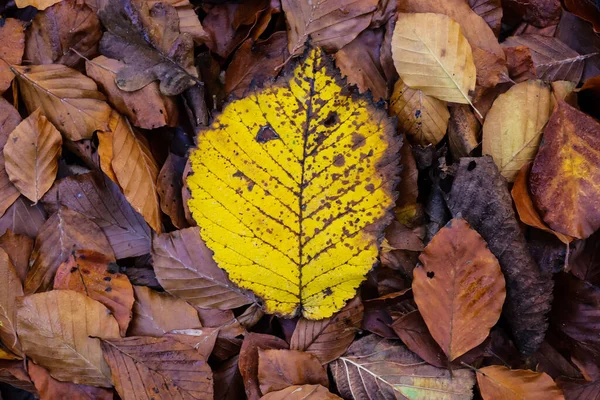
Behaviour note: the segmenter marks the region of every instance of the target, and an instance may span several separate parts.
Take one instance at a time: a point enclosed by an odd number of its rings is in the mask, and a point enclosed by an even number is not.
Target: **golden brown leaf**
[[[0,237],[0,246],[8,255],[22,284],[25,280],[29,266],[29,260],[33,247],[34,240],[29,237],[15,233],[9,229]]]
[[[108,387],[112,385],[109,369],[102,356],[99,338],[119,338],[118,324],[107,308],[100,303],[78,292],[67,290],[57,290],[23,297],[18,301],[17,318],[17,330],[24,351],[34,362],[47,369],[54,379],[95,386]]]
[[[58,160],[62,151],[62,138],[59,132],[49,120],[37,109],[14,129],[10,135],[3,150],[6,170],[10,180],[23,195],[35,203],[49,190],[55,180],[58,169]]]
[[[0,338],[2,342],[8,349],[18,356],[22,356],[22,352],[16,329],[16,306],[15,302],[18,297],[23,295],[23,289],[21,281],[15,270],[11,261],[8,255],[5,251],[0,249]]]
[[[544,373],[539,373],[528,370],[511,370],[503,366],[490,366],[477,370],[477,381],[479,385],[482,396],[484,400],[565,400],[562,392],[556,385],[550,376]]]
[[[413,289],[416,303],[433,337],[451,361],[462,355],[483,342],[500,317],[506,294],[505,282],[497,258],[488,250],[485,240],[464,220],[459,218],[452,220],[434,236],[419,258],[423,266],[414,270]]]
[[[532,58],[530,49],[526,46],[516,46],[514,47],[504,47],[504,51],[506,56],[508,69],[510,77],[516,82],[518,83],[537,78],[536,70]]]
[[[134,303],[133,288],[126,275],[118,273],[118,265],[114,264],[114,259],[93,251],[85,250],[78,250],[69,256],[68,260],[61,264],[57,270],[54,279],[54,289],[61,290],[72,290],[83,293],[106,306],[114,316],[119,325],[121,336],[125,336],[129,324],[132,317],[132,308]]]
[[[21,63],[25,48],[25,36],[23,23],[17,19],[11,18],[3,19],[3,23],[0,27],[0,94],[9,88],[14,76],[7,64],[17,65]]]
[[[171,221],[176,228],[182,229],[188,226],[185,215],[182,198],[183,178],[183,173],[187,159],[170,152],[160,171],[157,181],[157,186],[161,210],[170,217]]]
[[[549,227],[558,232],[581,239],[585,239],[600,228],[600,208],[597,201],[600,191],[596,178],[598,171],[597,167],[600,163],[600,125],[596,120],[562,101],[559,101],[557,107],[544,130],[544,141],[532,166],[529,182],[534,204]]]
[[[113,157],[113,142],[114,132],[110,131],[98,131],[97,135],[99,143],[98,148],[98,154],[100,167],[102,171],[110,180],[116,184],[118,184],[118,181],[111,164]],[[119,120],[115,118],[111,118],[110,122],[115,122]],[[111,113],[111,117],[113,116]]]
[[[20,194],[17,188],[12,183],[9,178],[5,168],[5,161],[3,151],[10,134],[18,125],[21,121],[21,118],[17,110],[4,99],[0,97],[0,215],[3,215],[10,206],[16,201]]]
[[[261,398],[261,400],[329,400],[342,399],[328,391],[327,388],[321,385],[294,385],[278,391],[271,392]]]
[[[122,62],[102,56],[86,62],[86,74],[95,81],[107,96],[110,103],[122,114],[126,116],[133,125],[144,129],[154,129],[166,125],[173,126],[177,125],[178,113],[176,101],[171,97],[160,94],[158,83],[153,82],[139,90],[132,92],[119,89],[115,81],[117,74],[126,66]]]
[[[263,395],[260,391],[258,379],[259,349],[288,349],[288,344],[282,339],[278,337],[264,334],[250,332],[245,335],[239,354],[239,369],[244,381],[245,392],[249,400],[257,400]]]
[[[258,367],[258,378],[261,392],[266,395],[267,393],[284,389],[291,385],[318,384],[329,387],[329,380],[325,370],[315,355],[294,350],[278,350],[274,349],[268,350],[258,349],[259,358]]]
[[[91,138],[95,130],[108,130],[108,121],[111,110],[104,97],[98,90],[94,81],[77,71],[60,64],[50,64],[48,65],[37,65],[22,67],[15,66],[11,67],[17,75],[23,99],[28,111],[31,113],[40,108],[43,113],[67,139],[74,141]]]

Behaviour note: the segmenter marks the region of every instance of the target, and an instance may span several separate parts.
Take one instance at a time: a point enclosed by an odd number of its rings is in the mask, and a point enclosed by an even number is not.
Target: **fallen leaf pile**
[[[600,13],[593,0],[7,0],[0,3],[0,399],[84,400],[239,399],[583,400],[600,399]]]

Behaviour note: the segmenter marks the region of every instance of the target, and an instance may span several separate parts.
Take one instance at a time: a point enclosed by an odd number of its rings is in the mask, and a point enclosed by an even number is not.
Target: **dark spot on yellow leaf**
[[[341,167],[345,165],[345,157],[341,154],[339,154],[335,156],[333,164],[337,167]]]

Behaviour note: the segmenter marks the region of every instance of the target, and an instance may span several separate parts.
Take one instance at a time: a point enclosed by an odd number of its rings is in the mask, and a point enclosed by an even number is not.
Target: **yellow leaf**
[[[429,96],[420,90],[412,89],[405,84],[400,78],[395,85],[390,101],[390,113],[397,116],[399,128],[409,137],[411,142],[421,145],[426,146],[431,143],[435,145],[441,141],[446,134],[450,114],[446,103],[433,97]]]
[[[518,172],[522,166],[534,158],[541,140],[543,128],[551,115],[554,103],[549,86],[539,80],[532,80],[517,84],[496,99],[486,117],[483,127],[483,134],[482,153],[491,155],[501,174],[510,182],[514,181]]]
[[[445,101],[471,104],[468,93],[475,89],[476,79],[476,70],[473,60],[471,46],[464,36],[460,24],[444,14],[420,13],[409,14],[399,13],[392,39],[392,57],[396,68],[401,78],[409,87],[420,90],[429,95]]]
[[[355,291],[377,259],[379,246],[396,196],[393,189],[397,182],[400,139],[395,136],[394,126],[384,111],[362,96],[351,94],[328,58],[323,57],[321,49],[311,49],[289,77],[283,77],[272,86],[227,105],[208,130],[198,133],[198,148],[190,156],[192,173],[187,182],[192,196],[188,204],[202,237],[213,252],[215,260],[241,288],[249,289],[264,299],[266,311],[290,317],[301,313],[305,318],[318,319],[329,317],[355,295]]]

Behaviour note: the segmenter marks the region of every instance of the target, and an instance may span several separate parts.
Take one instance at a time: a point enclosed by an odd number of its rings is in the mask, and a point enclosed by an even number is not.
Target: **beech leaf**
[[[0,238],[0,247],[7,253],[14,268],[21,282],[24,282],[26,277],[29,266],[29,260],[33,247],[34,242],[32,238],[15,233],[8,228],[5,233]]]
[[[14,76],[9,67],[9,63],[15,65],[21,64],[25,48],[25,36],[23,23],[17,19],[11,18],[5,18],[0,29],[0,94],[9,88]]]
[[[41,204],[33,205],[29,200],[22,196],[20,196],[7,210],[0,219],[0,233],[4,234],[9,229],[18,234],[22,234],[31,238],[35,238],[39,230],[47,219],[47,215]]]
[[[263,394],[284,389],[290,385],[319,384],[326,387],[329,387],[329,381],[325,370],[317,358],[312,354],[294,350],[284,350],[270,349],[264,350],[259,348],[258,353],[258,377],[260,389]]]
[[[562,392],[556,385],[550,376],[545,373],[538,373],[527,370],[511,370],[503,366],[490,366],[477,370],[477,380],[480,388],[481,394],[484,400],[508,399],[537,400],[565,400]]]

